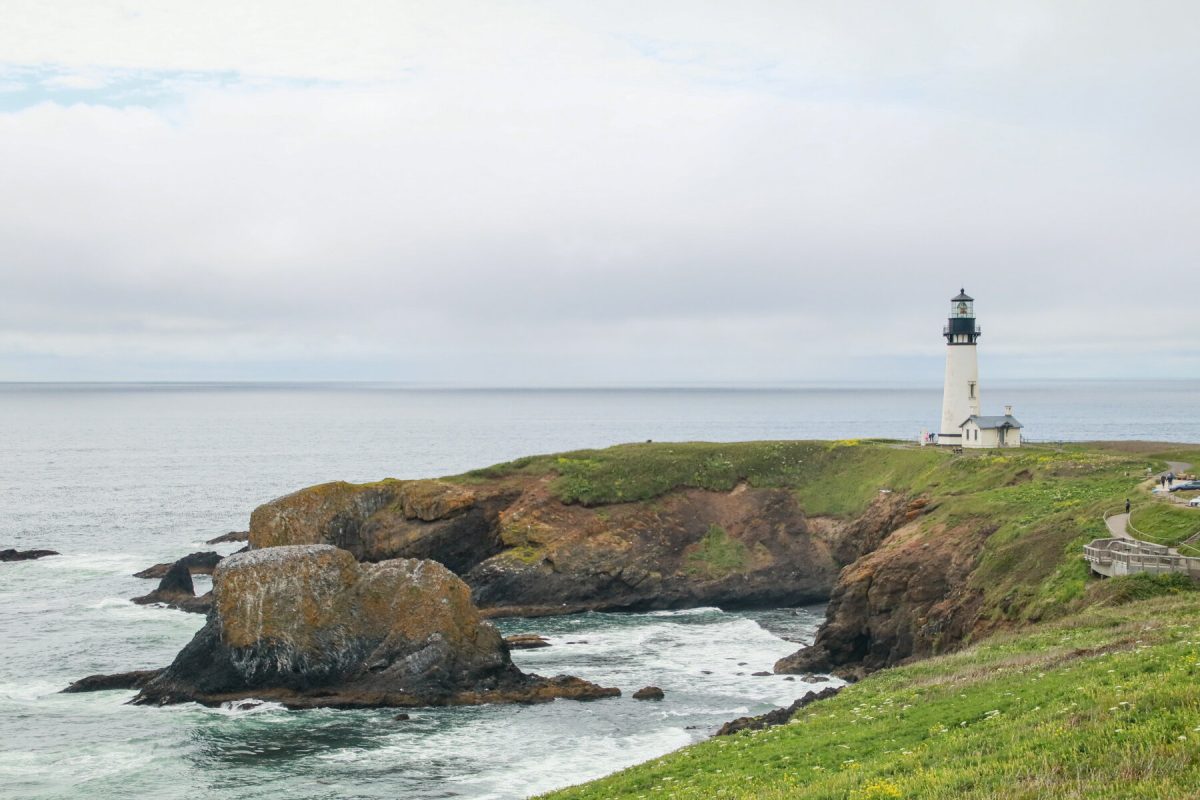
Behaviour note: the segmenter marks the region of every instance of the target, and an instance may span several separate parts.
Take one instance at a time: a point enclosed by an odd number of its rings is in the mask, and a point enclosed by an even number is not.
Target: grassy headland
[[[473,483],[518,477],[553,475],[552,492],[563,502],[595,507],[618,503],[647,502],[682,487],[729,491],[742,482],[757,488],[790,488],[807,515],[855,518],[882,490],[928,496],[932,502],[922,524],[935,539],[941,530],[986,530],[986,540],[970,581],[984,595],[983,616],[1001,624],[1055,617],[1087,603],[1088,568],[1079,556],[1082,543],[1107,535],[1103,513],[1121,506],[1151,471],[1165,468],[1165,458],[1200,462],[1200,448],[1143,443],[1041,445],[1001,451],[968,451],[958,457],[942,449],[878,440],[850,440],[832,442],[643,443],[520,459],[464,474],[450,480]]]
[[[1090,576],[1079,548],[1090,539],[1108,535],[1102,516],[1134,497],[1137,527],[1181,540],[1200,528],[1200,513],[1150,498],[1145,479],[1171,459],[1200,463],[1200,449],[1137,443],[1036,446],[1014,451],[982,451],[960,455],[877,442],[664,446],[648,460],[635,446],[559,457],[555,491],[573,502],[598,503],[649,498],[676,485],[726,489],[740,481],[791,488],[807,513],[854,516],[882,489],[928,496],[931,505],[919,522],[926,547],[966,530],[984,534],[966,581],[979,598],[978,621],[961,650],[872,674],[833,699],[805,708],[786,726],[707,741],[593,783],[547,795],[558,800],[629,798],[851,798],[1059,798],[1192,797],[1200,779],[1200,594],[1186,577],[1138,575],[1104,580]],[[640,466],[622,470],[632,457]]]
[[[613,800],[617,798],[737,798],[742,800],[927,798],[933,800],[976,798],[1191,798],[1200,782],[1200,599],[1175,580],[1136,576],[1108,581],[1108,601],[1065,619],[994,637],[960,652],[876,673],[831,699],[805,708],[787,726],[710,740],[584,786],[546,795],[557,800]],[[1119,597],[1161,595],[1152,599],[1117,605]]]

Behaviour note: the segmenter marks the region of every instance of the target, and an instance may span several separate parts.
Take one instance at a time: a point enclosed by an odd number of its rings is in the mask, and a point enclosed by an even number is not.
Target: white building
[[[989,416],[971,415],[961,426],[962,436],[961,443],[963,447],[996,448],[1021,446],[1021,423],[1012,416],[1011,407],[1006,405],[1004,416]]]
[[[943,395],[942,413],[937,438],[938,445],[965,447],[1016,447],[1021,445],[1021,424],[1011,415],[1011,407],[1006,407],[1004,416],[981,416],[981,395],[978,376],[977,341],[981,333],[976,324],[972,298],[961,289],[959,294],[951,299],[951,309],[948,321],[942,332],[948,345]]]

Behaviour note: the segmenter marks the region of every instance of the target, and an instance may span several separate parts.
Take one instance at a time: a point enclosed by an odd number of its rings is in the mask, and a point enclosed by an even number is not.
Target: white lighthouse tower
[[[981,334],[976,324],[972,298],[961,289],[959,294],[952,298],[949,319],[942,333],[948,342],[941,421],[938,436],[938,445],[960,446],[964,445],[962,425],[965,421],[980,414],[980,397],[976,341]]]

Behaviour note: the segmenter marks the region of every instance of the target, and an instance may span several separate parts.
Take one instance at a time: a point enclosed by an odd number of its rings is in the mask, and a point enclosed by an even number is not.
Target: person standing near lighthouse
[[[938,437],[938,445],[962,446],[963,442],[962,424],[969,418],[980,414],[980,397],[976,343],[981,333],[977,326],[973,307],[974,299],[960,289],[960,293],[951,299],[951,307],[948,322],[942,331],[948,345],[947,352],[942,411]]]

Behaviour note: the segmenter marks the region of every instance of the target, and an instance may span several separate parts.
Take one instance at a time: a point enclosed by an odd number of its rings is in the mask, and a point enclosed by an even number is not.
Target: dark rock
[[[520,672],[512,663],[499,632],[479,616],[466,585],[443,566],[431,561],[400,559],[360,565],[350,553],[325,544],[259,549],[223,560],[214,575],[213,608],[205,625],[162,673],[145,685],[134,704],[166,704],[193,701],[209,706],[249,698],[278,702],[290,708],[360,708],[543,702],[558,698],[591,699],[620,695],[619,691],[567,676],[545,678]]]
[[[134,598],[133,602],[140,604],[165,603],[194,597],[195,593],[190,571],[183,563],[177,561],[163,576],[155,590],[145,596]]]
[[[393,719],[395,721],[407,721],[411,719],[410,715],[406,713],[401,713],[394,716]]]
[[[86,677],[76,681],[61,691],[67,693],[86,692],[112,690],[124,690],[139,689],[152,679],[161,673],[162,669],[150,669],[111,674],[99,674]]]
[[[212,545],[214,544],[238,542],[248,542],[250,532],[246,531],[236,532],[230,532],[206,541],[206,544]]]
[[[750,674],[755,677],[770,676],[774,674],[768,671],[758,671]]]
[[[186,567],[191,574],[211,574],[223,557],[214,551],[192,553],[174,562],[158,564],[134,574],[134,577],[149,579],[160,578],[164,577],[173,566],[181,564]]]
[[[248,701],[237,703],[231,706],[231,710],[238,711],[248,711],[262,706],[263,702]]]
[[[715,735],[719,736],[730,735],[745,730],[759,730],[772,726],[786,724],[798,710],[814,702],[832,697],[840,691],[840,687],[827,687],[817,692],[809,692],[786,708],[777,709],[762,715],[741,717],[731,721],[722,726]]]
[[[795,681],[795,677],[790,675],[785,677],[784,676],[783,680],[788,681]]]
[[[211,592],[199,597],[195,596],[191,573],[181,561],[173,565],[164,576],[155,590],[146,595],[134,598],[131,601],[139,605],[160,604],[173,608],[194,613],[207,613],[211,606],[212,600]]]
[[[661,688],[654,686],[647,686],[635,692],[632,696],[634,700],[661,700],[666,696]]]
[[[535,634],[518,634],[505,637],[504,641],[510,649],[531,649],[542,648],[551,646],[551,643],[543,637]]]
[[[31,560],[37,559],[48,556],[61,555],[58,551],[40,549],[21,551],[12,548],[0,550],[0,562]]]

